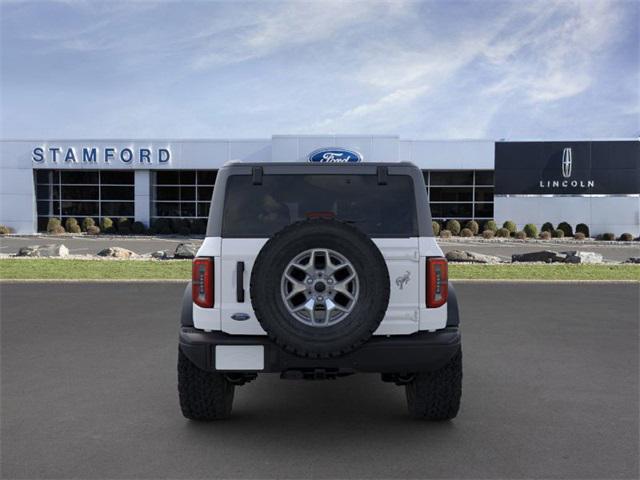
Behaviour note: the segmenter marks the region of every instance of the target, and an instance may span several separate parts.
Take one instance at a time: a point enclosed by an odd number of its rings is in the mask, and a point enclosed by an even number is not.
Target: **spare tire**
[[[252,270],[250,288],[252,304],[258,321],[273,341],[286,350],[305,357],[327,357],[338,356],[353,350],[367,341],[383,319],[389,302],[389,273],[382,254],[370,238],[352,225],[332,219],[312,219],[290,225],[273,236],[264,246],[257,257]]]

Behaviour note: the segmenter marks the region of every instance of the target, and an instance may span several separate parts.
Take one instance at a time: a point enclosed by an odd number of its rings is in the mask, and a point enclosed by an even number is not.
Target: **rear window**
[[[289,224],[310,218],[334,218],[352,224],[372,237],[404,237],[417,236],[418,229],[412,177],[405,175],[388,175],[386,185],[378,185],[377,175],[264,175],[261,185],[253,185],[251,175],[231,175],[227,180],[222,233],[223,237],[269,237]]]

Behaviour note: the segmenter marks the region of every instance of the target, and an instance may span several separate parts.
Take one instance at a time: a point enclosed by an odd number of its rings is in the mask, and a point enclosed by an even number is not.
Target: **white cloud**
[[[189,136],[266,135],[276,132],[351,132],[398,133],[419,137],[486,137],[490,131],[506,137],[511,131],[554,129],[561,120],[545,119],[545,115],[569,122],[568,110],[578,112],[587,102],[601,118],[623,118],[618,125],[638,117],[638,45],[634,45],[629,24],[638,19],[637,3],[608,1],[514,2],[403,2],[365,1],[192,2],[187,4],[140,2],[73,2],[46,9],[36,3],[17,3],[3,9],[4,72],[3,87],[9,116],[24,118],[23,129],[43,128],[39,110],[58,111],[71,107],[68,121],[46,126],[48,132],[61,131],[63,136],[83,135],[100,136],[103,130],[113,135]],[[50,60],[65,66],[44,82],[41,73]],[[98,108],[89,108],[96,91],[107,101]],[[614,56],[623,71],[606,70]],[[32,89],[38,96],[31,112],[27,109]],[[595,98],[604,89],[611,89],[610,98]],[[615,40],[626,52],[612,51]],[[585,124],[596,120],[571,119]],[[50,17],[41,12],[57,12]]]
[[[325,131],[342,128],[351,129],[360,122],[364,119],[374,120],[374,122],[370,122],[384,125],[388,128],[393,128],[392,123],[396,121],[395,117],[392,113],[398,114],[428,90],[428,86],[399,89],[371,102],[358,105],[344,112],[336,117],[330,117],[320,121],[311,126],[311,130],[316,131]]]
[[[403,0],[369,1],[365,0],[348,2],[337,0],[326,1],[306,2],[302,1],[267,3],[268,8],[257,13],[254,10],[250,16],[241,16],[245,19],[239,33],[233,34],[226,38],[220,38],[215,30],[209,33],[215,39],[194,58],[193,65],[196,69],[203,69],[260,58],[282,50],[289,50],[298,46],[321,42],[332,43],[339,35],[348,35],[350,28],[385,17],[390,19],[405,15],[412,3]]]
[[[588,89],[592,83],[594,73],[592,67],[598,53],[615,37],[619,14],[611,2],[599,1],[579,2],[563,2],[553,5],[546,3],[537,3],[539,10],[528,26],[509,37],[498,37],[489,47],[484,56],[492,63],[497,66],[502,78],[485,89],[485,93],[504,95],[514,93],[523,95],[533,103],[540,102],[551,102],[576,95]]]

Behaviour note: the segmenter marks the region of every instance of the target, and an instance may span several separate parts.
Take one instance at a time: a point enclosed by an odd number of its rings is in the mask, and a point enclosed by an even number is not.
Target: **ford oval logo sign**
[[[362,161],[362,155],[357,151],[339,148],[321,148],[310,153],[308,158],[309,162],[316,163],[354,163]]]

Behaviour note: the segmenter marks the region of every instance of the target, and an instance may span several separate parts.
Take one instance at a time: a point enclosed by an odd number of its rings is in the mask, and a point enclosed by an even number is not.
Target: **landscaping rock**
[[[159,250],[151,253],[151,257],[157,259],[167,259],[169,256],[168,252],[163,250]]]
[[[199,248],[197,244],[191,243],[180,243],[176,248],[174,254],[174,258],[179,259],[191,259],[195,257]]]
[[[66,257],[69,255],[69,251],[67,247],[62,244],[49,244],[47,245],[35,245],[23,247],[18,251],[17,256],[38,257]]]
[[[110,247],[105,249],[104,249],[97,253],[98,256],[106,257],[119,258],[129,258],[137,256],[133,251],[120,247]]]
[[[512,262],[541,262],[548,263],[559,262],[563,262],[567,259],[567,254],[546,250],[541,251],[533,252],[521,254],[512,254]]]
[[[449,262],[479,263],[486,264],[491,264],[500,263],[501,259],[497,256],[487,255],[469,251],[459,250],[452,250],[445,255]]]
[[[624,262],[625,263],[627,263],[640,264],[640,257],[631,257]]]
[[[603,255],[593,252],[581,251],[569,251],[561,253],[568,255],[564,261],[566,263],[571,263],[596,264],[603,263]]]

